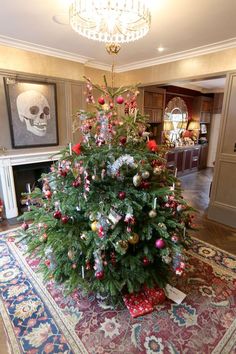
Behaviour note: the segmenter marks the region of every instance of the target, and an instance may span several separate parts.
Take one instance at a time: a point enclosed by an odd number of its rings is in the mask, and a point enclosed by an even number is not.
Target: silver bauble
[[[156,210],[152,209],[149,213],[149,217],[151,218],[155,218],[157,215],[157,214]]]
[[[149,171],[144,171],[142,174],[142,178],[144,179],[148,179],[150,176],[150,175]]]

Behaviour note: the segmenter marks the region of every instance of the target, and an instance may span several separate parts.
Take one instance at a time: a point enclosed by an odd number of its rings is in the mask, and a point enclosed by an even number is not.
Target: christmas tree
[[[117,300],[125,293],[137,292],[144,286],[152,287],[157,284],[162,288],[171,274],[181,275],[185,266],[183,253],[185,245],[185,228],[191,226],[191,209],[182,198],[179,183],[174,175],[166,167],[165,150],[157,145],[154,140],[150,140],[146,122],[147,118],[138,112],[136,100],[138,92],[135,88],[110,89],[104,77],[104,86],[93,85],[87,78],[87,102],[95,105],[96,112],[79,111],[75,116],[74,129],[82,129],[82,141],[71,148],[71,144],[61,152],[61,157],[51,168],[51,172],[43,176],[43,190],[34,190],[29,197],[31,201],[30,210],[24,214],[21,235],[28,245],[28,252],[36,252],[41,258],[41,267],[46,278],[52,277],[59,282],[64,282],[69,292],[79,288],[106,294]],[[96,106],[93,95],[94,86],[101,94]],[[34,220],[29,228],[27,220]],[[35,199],[39,205],[34,205]]]

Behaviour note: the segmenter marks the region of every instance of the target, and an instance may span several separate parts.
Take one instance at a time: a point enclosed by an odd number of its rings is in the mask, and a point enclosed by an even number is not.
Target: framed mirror
[[[166,106],[164,114],[163,137],[164,143],[166,143],[172,145],[176,145],[180,144],[180,138],[183,131],[186,130],[188,121],[188,111],[187,106],[184,100],[180,97],[175,97],[169,101],[167,106]]]

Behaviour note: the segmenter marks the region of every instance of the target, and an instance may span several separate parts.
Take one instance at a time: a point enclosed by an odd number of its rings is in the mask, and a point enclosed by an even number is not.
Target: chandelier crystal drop
[[[137,40],[145,36],[149,32],[151,21],[151,16],[150,11],[147,5],[147,1],[137,0],[73,0],[70,6],[69,14],[70,20],[70,24],[74,30],[84,37],[95,40],[107,43],[125,43]]]

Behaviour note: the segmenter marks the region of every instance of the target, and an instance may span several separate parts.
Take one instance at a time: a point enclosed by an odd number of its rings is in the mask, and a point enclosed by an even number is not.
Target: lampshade
[[[197,121],[190,121],[188,126],[188,130],[200,130],[200,123]]]
[[[188,122],[186,121],[180,121],[182,122],[178,122],[177,128],[180,129],[184,129],[184,131],[187,127]]]
[[[173,122],[169,120],[164,120],[163,130],[165,131],[169,131],[174,130]]]
[[[145,36],[150,29],[151,17],[150,11],[147,5],[147,1],[137,0],[72,0],[69,11],[70,24],[74,30],[83,36],[91,39],[108,43],[123,43],[137,40]]]

